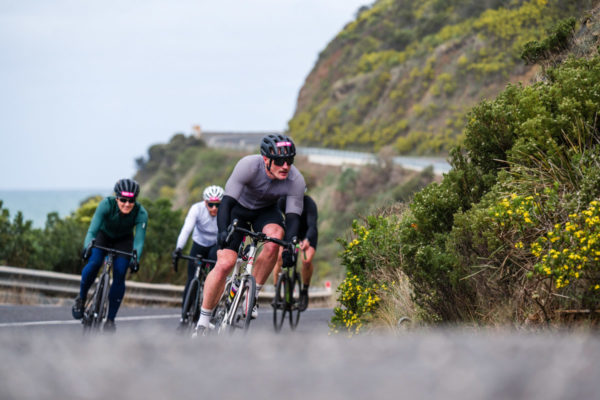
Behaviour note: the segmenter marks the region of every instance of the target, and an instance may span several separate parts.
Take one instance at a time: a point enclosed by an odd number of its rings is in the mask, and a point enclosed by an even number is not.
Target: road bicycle
[[[287,313],[289,319],[289,323],[292,330],[295,330],[299,322],[301,310],[300,307],[300,275],[297,271],[297,258],[299,245],[294,243],[295,263],[290,267],[282,269],[278,276],[276,285],[274,298],[271,304],[273,309],[273,323],[275,332],[280,332]]]
[[[89,333],[99,332],[102,328],[107,316],[109,299],[108,298],[111,282],[111,274],[115,256],[121,256],[133,258],[137,263],[137,253],[134,251],[130,253],[111,248],[107,248],[96,244],[93,240],[86,253],[88,254],[94,247],[107,253],[104,260],[101,275],[96,279],[93,295],[85,302],[82,320],[84,334]]]
[[[183,259],[194,262],[196,267],[194,276],[190,282],[188,288],[186,295],[182,304],[180,331],[183,333],[191,333],[198,321],[200,314],[200,309],[203,297],[204,284],[206,277],[210,271],[212,265],[216,264],[216,260],[206,259],[199,255],[195,257],[183,255],[177,255],[173,257],[173,267],[177,272],[177,264],[179,259]]]
[[[225,289],[215,309],[211,323],[218,334],[225,332],[232,333],[238,330],[247,331],[252,319],[252,311],[256,302],[256,282],[252,272],[255,258],[259,245],[265,242],[272,242],[284,246],[288,246],[288,242],[268,236],[262,232],[254,232],[238,226],[238,221],[234,220],[228,229],[227,242],[235,231],[242,233],[246,236],[240,245],[238,252],[238,257],[233,271],[226,281]],[[250,243],[244,247],[244,243],[246,238],[250,238]]]

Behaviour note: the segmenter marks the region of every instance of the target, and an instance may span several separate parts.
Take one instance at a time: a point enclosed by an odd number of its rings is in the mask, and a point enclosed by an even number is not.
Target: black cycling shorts
[[[237,218],[238,222],[238,226],[256,232],[261,232],[266,225],[274,223],[284,228],[284,219],[276,204],[256,210],[251,210],[244,207],[239,204],[237,204],[232,208],[230,222]],[[244,236],[241,232],[235,232],[232,236],[228,244],[222,248],[233,250],[237,252]]]

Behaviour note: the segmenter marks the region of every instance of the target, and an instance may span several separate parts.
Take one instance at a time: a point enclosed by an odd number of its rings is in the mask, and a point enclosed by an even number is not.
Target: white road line
[[[61,321],[36,321],[24,322],[4,323],[0,323],[0,328],[7,327],[17,327],[34,326],[57,325],[81,324],[80,320],[65,320]],[[136,316],[124,317],[117,317],[116,321],[130,321],[143,320],[160,319],[177,318],[181,316],[178,314],[169,314],[167,315]]]

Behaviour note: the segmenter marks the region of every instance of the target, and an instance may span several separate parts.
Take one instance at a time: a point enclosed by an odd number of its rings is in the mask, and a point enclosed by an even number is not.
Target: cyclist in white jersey
[[[213,185],[206,188],[203,193],[203,201],[194,204],[189,210],[177,240],[176,248],[173,253],[173,257],[181,256],[182,250],[185,246],[189,237],[192,232],[192,246],[189,256],[194,257],[200,254],[203,258],[215,260],[217,256],[217,235],[218,231],[217,222],[217,213],[224,194],[223,188],[219,186]],[[195,274],[196,266],[191,260],[188,264],[188,276],[186,285],[183,294],[183,301],[185,301],[186,294],[190,284]]]
[[[203,332],[209,324],[212,313],[224,289],[226,278],[234,267],[237,257],[237,251],[243,236],[236,231],[226,243],[228,225],[236,218],[239,222],[239,226],[257,232],[261,231],[271,237],[290,241],[297,236],[303,205],[305,182],[303,176],[293,164],[296,152],[294,142],[287,135],[271,134],[264,137],[261,142],[261,155],[252,155],[244,157],[238,162],[226,184],[224,196],[217,217],[219,231],[218,236],[219,250],[217,254],[217,263],[206,279],[204,289],[204,297],[197,329],[199,333]],[[267,242],[256,259],[253,272],[257,285],[257,294],[273,270],[279,251],[279,245]],[[283,266],[288,267],[295,263],[294,253],[285,249],[282,254]],[[286,197],[286,223],[277,207],[277,201],[282,196]],[[253,317],[256,317],[256,310],[253,310]]]

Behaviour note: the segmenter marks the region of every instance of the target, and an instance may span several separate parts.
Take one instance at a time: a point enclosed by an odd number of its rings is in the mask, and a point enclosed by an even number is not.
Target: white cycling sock
[[[208,327],[210,323],[210,320],[212,316],[213,312],[214,309],[206,309],[201,307],[201,311],[199,320],[197,325],[200,326]]]
[[[261,284],[257,284],[256,287],[256,292],[257,296],[258,294],[262,288],[264,286]]]

